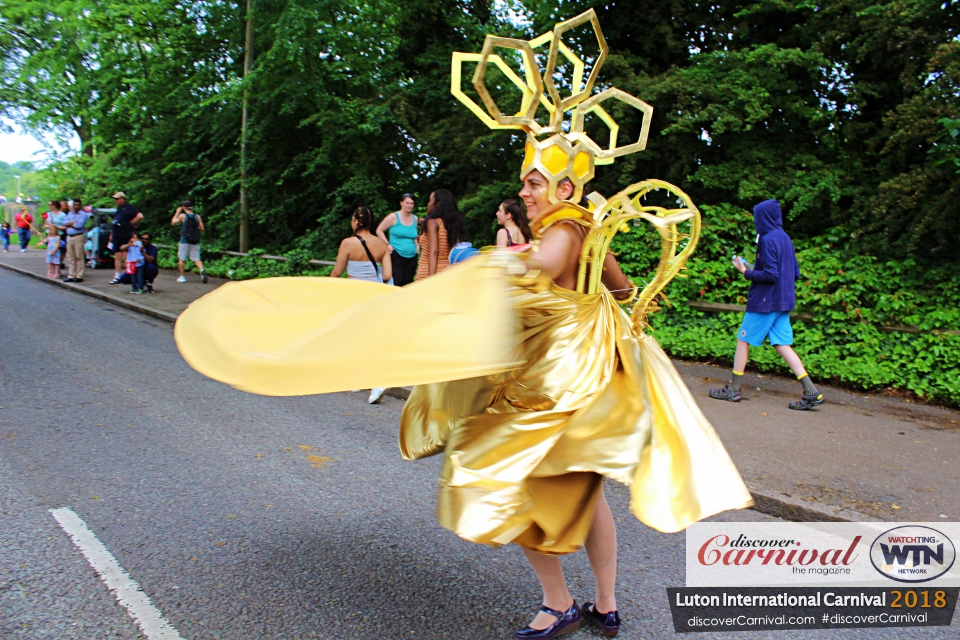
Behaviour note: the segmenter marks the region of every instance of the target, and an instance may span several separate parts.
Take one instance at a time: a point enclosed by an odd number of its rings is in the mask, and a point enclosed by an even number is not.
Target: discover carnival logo
[[[859,556],[854,552],[863,536],[855,536],[847,548],[820,549],[816,548],[804,548],[800,541],[792,539],[752,539],[743,534],[733,539],[729,536],[722,534],[711,537],[705,541],[700,548],[697,556],[700,565],[709,566],[718,564],[734,566],[765,565],[815,567],[833,567],[850,565]]]
[[[950,570],[956,558],[956,550],[949,537],[934,529],[924,526],[911,525],[893,528],[877,537],[870,547],[870,560],[876,570],[890,579],[901,582],[914,583],[931,581],[941,576]]]

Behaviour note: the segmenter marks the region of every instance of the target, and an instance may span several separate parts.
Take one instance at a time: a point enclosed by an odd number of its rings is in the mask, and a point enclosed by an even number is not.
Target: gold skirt
[[[751,506],[751,497],[717,435],[702,413],[667,356],[651,336],[634,336],[629,319],[607,291],[588,296],[559,288],[546,279],[521,279],[507,274],[493,256],[480,256],[406,288],[327,278],[284,278],[228,284],[193,304],[179,319],[174,333],[183,357],[201,373],[256,394],[290,395],[416,384],[400,420],[400,450],[406,460],[445,452],[438,509],[440,523],[467,540],[496,546],[512,542],[547,553],[561,554],[578,550],[585,542],[603,477],[631,486],[631,511],[645,524],[664,532],[680,531],[691,523],[724,510]]]
[[[585,541],[603,476],[631,486],[631,511],[643,522],[663,532],[679,531],[691,523],[724,510],[751,506],[752,498],[710,424],[705,419],[671,362],[652,337],[632,335],[630,320],[608,292],[586,296],[537,280],[514,282],[509,299],[520,324],[520,340],[516,353],[522,365],[512,371],[482,378],[417,386],[406,404],[401,421],[400,446],[405,459],[414,459],[446,451],[440,482],[439,518],[442,525],[468,540],[493,546],[512,542],[546,553],[566,553],[578,550]]]

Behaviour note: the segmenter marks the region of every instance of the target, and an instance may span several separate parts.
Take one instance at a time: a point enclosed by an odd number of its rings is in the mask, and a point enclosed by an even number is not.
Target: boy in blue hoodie
[[[776,200],[766,200],[755,206],[753,212],[758,239],[756,264],[750,267],[739,257],[734,258],[734,265],[750,283],[747,308],[739,331],[731,382],[725,388],[710,390],[710,398],[737,402],[741,400],[741,383],[748,357],[750,346],[761,346],[767,338],[803,385],[803,395],[801,400],[789,403],[789,409],[806,410],[824,403],[824,396],[812,382],[796,352],[792,349],[793,335],[789,314],[795,307],[795,282],[801,275],[791,239],[782,228],[782,216],[779,204]]]

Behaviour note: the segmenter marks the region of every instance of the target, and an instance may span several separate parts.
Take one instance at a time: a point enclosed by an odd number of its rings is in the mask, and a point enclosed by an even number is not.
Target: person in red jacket
[[[15,222],[18,230],[21,252],[25,252],[31,238],[31,226],[33,222],[33,217],[24,206],[15,216]]]

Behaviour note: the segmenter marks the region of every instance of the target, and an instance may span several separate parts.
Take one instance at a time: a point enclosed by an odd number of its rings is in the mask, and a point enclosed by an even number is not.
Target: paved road
[[[910,402],[909,398],[857,393],[824,385],[827,403],[813,412],[790,411],[786,404],[797,397],[801,386],[793,379],[748,372],[744,379],[745,403],[726,403],[708,399],[709,388],[723,386],[729,379],[729,368],[686,361],[675,361],[683,379],[721,436],[749,488],[757,493],[854,519],[865,517],[882,520],[935,521],[960,519],[960,411]],[[112,300],[165,312],[155,317],[168,318],[183,311],[188,304],[226,281],[214,279],[205,286],[193,275],[187,284],[174,284],[175,272],[164,272],[158,281],[158,294],[147,296],[127,296],[128,287],[107,285],[112,272],[90,270],[82,288],[96,295],[109,294]],[[0,254],[0,265],[44,274],[43,251]]]
[[[911,402],[911,398],[861,393],[824,385],[827,403],[813,412],[790,411],[786,404],[797,397],[800,387],[794,379],[748,372],[744,379],[745,403],[726,403],[708,399],[709,388],[723,386],[729,379],[729,368],[686,361],[674,361],[682,377],[724,441],[747,484],[754,493],[768,496],[767,507],[795,505],[848,518],[911,521],[955,521],[960,519],[960,411]],[[84,285],[62,285],[83,290],[96,297],[108,294],[109,300],[128,308],[131,303],[164,320],[183,311],[188,304],[226,281],[213,279],[205,286],[193,275],[187,284],[174,284],[175,272],[164,272],[158,281],[158,294],[146,296],[127,296],[128,287],[107,285],[112,272],[90,270]],[[0,265],[39,274],[46,273],[41,250],[0,254]]]
[[[50,515],[48,508],[72,507],[185,638],[504,638],[527,621],[538,605],[538,588],[519,551],[511,547],[494,550],[464,542],[437,525],[434,515],[439,458],[404,464],[394,441],[401,402],[388,397],[380,406],[368,406],[362,393],[295,398],[265,398],[243,394],[195,374],[177,355],[169,325],[8,272],[0,272],[0,506],[0,638],[137,638],[140,633]],[[683,585],[684,537],[647,530],[628,514],[626,491],[607,485],[621,540],[620,608],[627,621],[621,638],[674,637],[663,587]],[[884,631],[762,633],[752,637],[788,638],[955,638],[960,630],[956,621],[952,628]],[[593,582],[582,552],[564,561],[576,598],[590,597]],[[722,515],[723,519],[763,520],[769,517],[750,511]],[[582,630],[575,638],[598,637]]]

